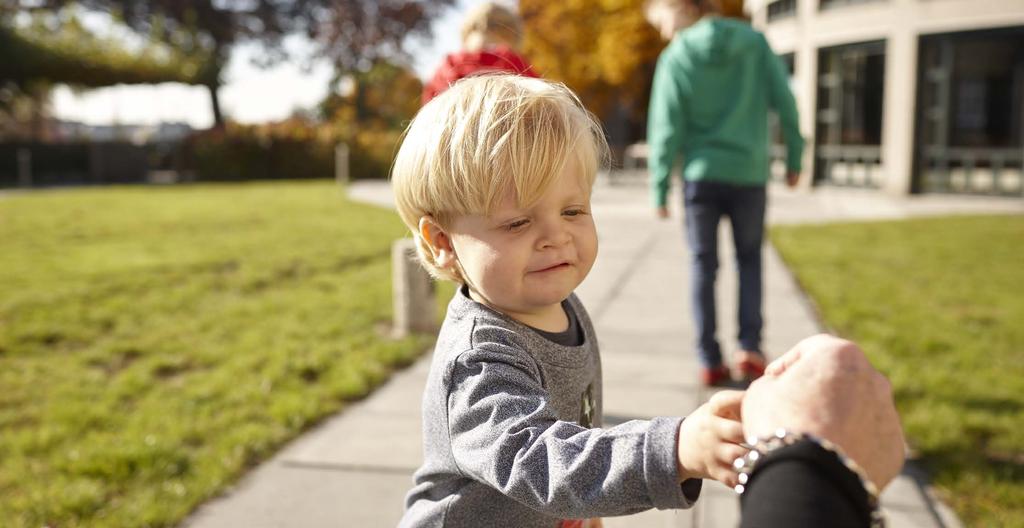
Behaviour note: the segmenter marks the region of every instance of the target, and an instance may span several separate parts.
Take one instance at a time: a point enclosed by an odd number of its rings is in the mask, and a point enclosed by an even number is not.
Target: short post
[[[31,155],[31,151],[27,148],[22,147],[17,150],[18,182],[21,187],[32,187],[32,182]]]
[[[406,238],[395,241],[392,247],[392,276],[394,324],[393,333],[395,337],[401,338],[415,332],[429,333],[436,330],[436,306],[433,280],[418,261],[414,239]]]
[[[342,186],[347,185],[350,181],[349,147],[346,143],[339,143],[335,149],[335,177],[338,184]]]

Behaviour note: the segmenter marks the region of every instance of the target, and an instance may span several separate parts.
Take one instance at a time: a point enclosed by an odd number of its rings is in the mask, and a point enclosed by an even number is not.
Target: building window
[[[917,109],[916,188],[922,191],[1014,195],[1024,194],[1024,27],[923,36],[920,41],[918,105]]]
[[[882,108],[884,90],[885,42],[879,41],[823,49],[819,51],[819,74],[818,79],[815,146],[815,182],[864,187],[879,187],[882,181],[881,160]]]
[[[820,0],[819,9],[823,10],[851,5],[882,1],[883,0]]]
[[[773,0],[767,4],[767,21],[770,22],[780,19],[796,15],[797,9],[797,0]]]

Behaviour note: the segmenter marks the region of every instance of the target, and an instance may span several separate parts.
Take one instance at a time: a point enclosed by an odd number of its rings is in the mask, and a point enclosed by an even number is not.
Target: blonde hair
[[[472,214],[490,215],[507,192],[513,192],[519,207],[528,208],[540,198],[569,165],[574,163],[589,191],[599,168],[608,159],[608,147],[600,124],[583,107],[579,99],[564,85],[537,79],[505,74],[487,74],[462,79],[423,107],[408,127],[392,168],[391,177],[398,212],[415,237],[419,258],[426,269],[437,278],[464,282],[458,271],[439,267],[418,228],[420,218],[429,215],[445,230],[457,216]]]
[[[465,17],[462,28],[462,36],[463,48],[472,51],[477,51],[489,44],[505,44],[512,48],[519,48],[522,38],[522,21],[517,13],[505,7],[490,2],[486,2],[473,8]]]

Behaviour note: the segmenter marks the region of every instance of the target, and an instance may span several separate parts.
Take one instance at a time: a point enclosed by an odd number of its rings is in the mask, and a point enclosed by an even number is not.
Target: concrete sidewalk
[[[698,383],[688,300],[687,256],[677,208],[673,222],[657,221],[651,213],[645,188],[638,185],[599,185],[594,194],[594,212],[599,231],[600,251],[596,266],[578,292],[592,316],[601,342],[605,389],[605,419],[610,425],[635,418],[688,414],[710,395]],[[235,488],[202,507],[182,525],[189,528],[338,527],[394,527],[401,516],[403,497],[411,483],[411,475],[420,462],[420,397],[429,364],[427,356],[397,375],[366,399],[349,407],[294,442],[246,476]],[[893,199],[874,193],[798,193],[772,187],[770,220],[780,222],[914,216],[946,210],[988,212],[1004,207],[1009,212],[1024,212],[1024,206],[1010,200],[976,201],[969,199],[940,204]],[[773,248],[765,247],[765,347],[770,356],[779,355],[802,338],[821,331],[814,314]],[[733,527],[738,523],[737,495],[720,484],[708,482],[694,510],[653,512],[605,520],[605,527]],[[892,527],[954,527],[960,525],[948,509],[934,498],[912,467],[887,488],[882,500]],[[719,289],[720,335],[726,356],[735,348],[735,274],[728,244],[723,243]],[[390,205],[389,188],[380,183],[354,185],[349,192],[358,199]]]

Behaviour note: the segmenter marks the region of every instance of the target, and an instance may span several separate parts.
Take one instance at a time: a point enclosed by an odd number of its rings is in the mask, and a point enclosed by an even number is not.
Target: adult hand
[[[746,437],[768,435],[780,428],[793,432],[808,433],[834,442],[866,472],[868,477],[881,491],[899,472],[904,462],[904,438],[888,380],[871,366],[864,354],[855,343],[827,335],[818,335],[803,340],[784,356],[770,365],[765,375],[750,385],[742,404],[742,422]]]
[[[800,173],[791,171],[786,173],[786,183],[789,188],[795,188],[799,181],[800,177]]]
[[[659,206],[656,211],[657,217],[661,219],[665,219],[670,218],[670,214],[669,210],[667,206]]]

